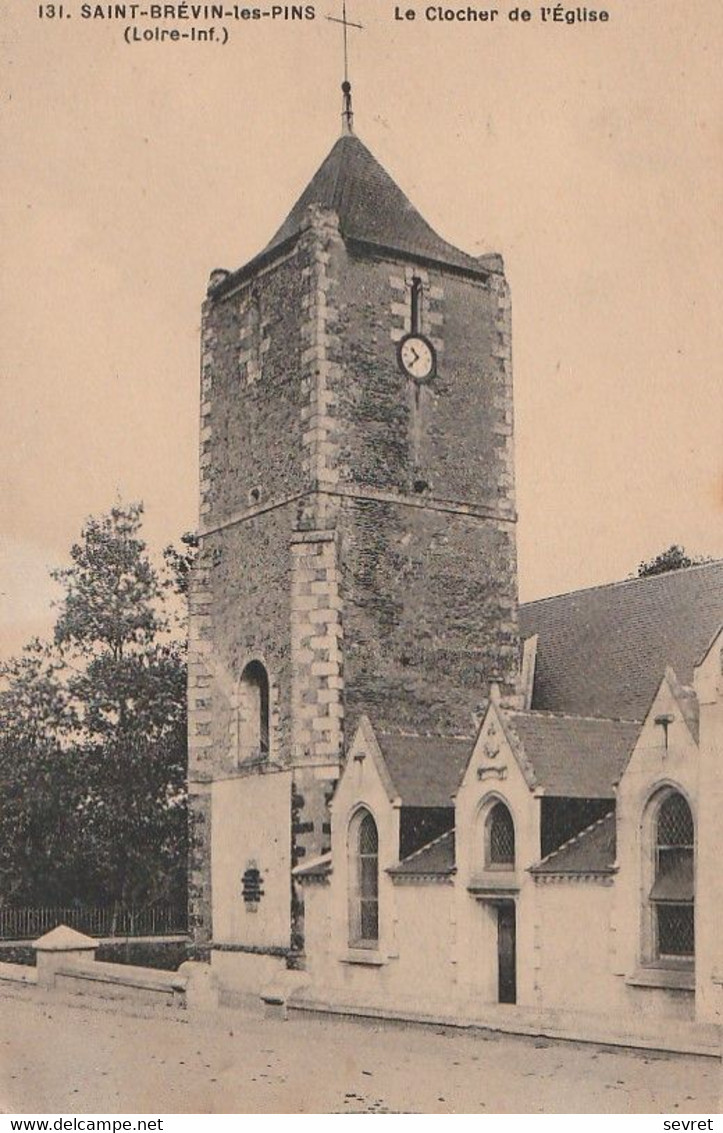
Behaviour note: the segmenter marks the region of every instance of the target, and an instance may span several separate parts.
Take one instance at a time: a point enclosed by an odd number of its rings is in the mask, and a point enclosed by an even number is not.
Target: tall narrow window
[[[379,891],[378,832],[374,817],[367,811],[361,811],[354,817],[350,830],[350,943],[353,947],[366,948],[376,948],[379,940]]]
[[[411,285],[410,302],[410,312],[411,332],[414,334],[421,332],[421,319],[423,288],[423,284],[420,278],[415,276],[412,281]]]
[[[252,385],[261,377],[262,355],[262,344],[263,332],[261,299],[255,290],[248,298],[245,314],[242,345],[242,355],[245,361],[245,372],[247,385]]]
[[[243,671],[240,684],[239,707],[239,760],[265,758],[269,753],[270,726],[269,721],[269,682],[266,670],[262,663],[255,660],[246,665]]]
[[[650,895],[653,919],[654,958],[663,961],[669,960],[693,962],[694,953],[694,827],[692,814],[686,799],[679,792],[670,792],[659,807],[655,823],[654,883]]]
[[[492,807],[488,814],[485,826],[485,864],[487,868],[498,869],[513,869],[515,865],[515,837],[514,826],[510,812],[506,805],[502,802],[497,802]]]

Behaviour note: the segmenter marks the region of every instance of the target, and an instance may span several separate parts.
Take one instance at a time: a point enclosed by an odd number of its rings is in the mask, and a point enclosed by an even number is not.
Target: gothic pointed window
[[[349,848],[350,852],[350,946],[360,948],[377,948],[379,940],[379,846],[377,825],[369,810],[361,810],[354,816],[350,828]]]
[[[513,821],[509,810],[503,802],[499,801],[492,806],[488,813],[485,825],[485,867],[491,869],[514,869],[515,863],[515,834]]]
[[[422,329],[422,309],[423,283],[421,279],[415,276],[412,281],[410,291],[410,329],[413,334],[419,334]]]
[[[683,795],[676,791],[670,791],[665,796],[657,811],[654,823],[654,878],[649,900],[652,914],[653,958],[659,961],[693,962],[695,948],[694,935],[694,824],[690,807]]]
[[[239,762],[266,758],[269,754],[270,738],[269,695],[269,681],[266,669],[260,661],[255,660],[246,664],[241,677],[239,695]]]

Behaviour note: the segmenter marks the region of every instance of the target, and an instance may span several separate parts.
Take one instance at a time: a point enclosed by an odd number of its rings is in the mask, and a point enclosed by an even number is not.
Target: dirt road
[[[449,1029],[299,1016],[285,1022],[225,1010],[206,1020],[134,1016],[90,1008],[0,999],[0,1106],[4,1112],[101,1113],[425,1112],[438,1113],[574,1112],[715,1113],[718,1108],[719,1067],[713,1059],[665,1055]]]

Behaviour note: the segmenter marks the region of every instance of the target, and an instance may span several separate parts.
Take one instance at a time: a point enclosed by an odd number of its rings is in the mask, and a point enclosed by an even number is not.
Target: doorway
[[[499,904],[497,911],[498,988],[498,1002],[512,1004],[516,1003],[516,907],[514,901],[506,901]]]

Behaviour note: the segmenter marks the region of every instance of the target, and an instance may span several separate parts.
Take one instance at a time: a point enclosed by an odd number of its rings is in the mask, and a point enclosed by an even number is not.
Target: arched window
[[[678,791],[670,791],[664,798],[658,809],[654,824],[654,880],[650,895],[650,902],[653,915],[653,953],[656,960],[692,961],[694,956],[694,825],[691,810],[685,798]]]
[[[515,837],[514,826],[510,812],[506,805],[501,801],[495,803],[488,812],[485,828],[485,867],[493,869],[514,869],[515,863]]]
[[[413,334],[418,334],[422,331],[421,321],[423,290],[423,283],[421,279],[415,276],[412,280],[410,290],[410,329]]]
[[[369,811],[361,810],[354,816],[350,829],[349,849],[350,853],[350,946],[364,948],[376,948],[379,940],[379,887],[378,832],[374,818]]]
[[[255,660],[246,664],[241,677],[239,694],[239,761],[268,757],[269,752],[269,679],[265,668],[260,661]]]

